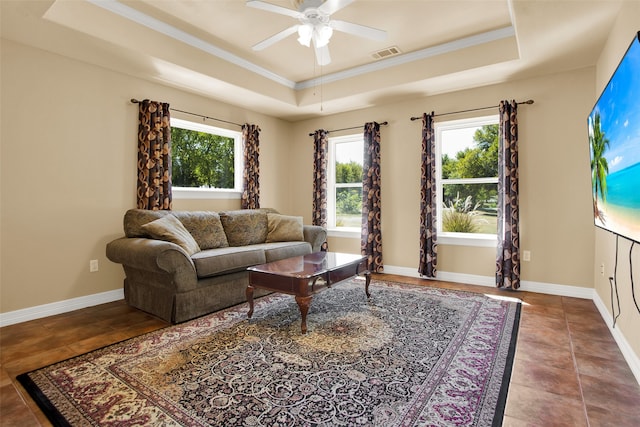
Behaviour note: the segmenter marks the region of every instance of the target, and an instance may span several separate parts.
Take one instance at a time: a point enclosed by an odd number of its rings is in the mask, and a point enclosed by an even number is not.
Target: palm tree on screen
[[[608,172],[608,165],[607,160],[604,154],[609,145],[610,141],[606,137],[601,128],[600,119],[600,114],[596,113],[593,119],[591,131],[589,137],[592,154],[591,152],[592,189],[594,196],[594,217],[598,218],[604,223],[605,219],[598,207],[598,195],[599,193],[604,203],[606,200],[607,186],[606,179]]]

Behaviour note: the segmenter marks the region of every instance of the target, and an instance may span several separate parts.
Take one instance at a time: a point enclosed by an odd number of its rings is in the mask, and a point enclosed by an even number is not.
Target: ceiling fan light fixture
[[[314,29],[314,43],[316,47],[320,48],[325,46],[328,44],[333,33],[333,29],[330,26],[322,24],[323,25],[316,25]]]
[[[313,25],[306,23],[308,24],[302,24],[298,26],[298,34],[299,36],[297,40],[301,45],[308,47],[310,46],[311,41],[314,31]]]

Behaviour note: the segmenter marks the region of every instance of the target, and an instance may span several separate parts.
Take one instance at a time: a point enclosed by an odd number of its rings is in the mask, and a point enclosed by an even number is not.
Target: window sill
[[[465,236],[463,237],[447,235],[437,235],[437,243],[444,245],[470,246],[479,247],[490,247],[497,248],[497,237],[495,236],[481,235],[483,236]]]
[[[356,228],[342,228],[340,229],[336,228],[331,229],[327,229],[327,233],[328,237],[352,238],[361,239],[361,230]]]
[[[234,190],[214,189],[190,188],[177,188],[173,187],[172,192],[173,198],[182,200],[187,199],[240,199],[243,192]]]

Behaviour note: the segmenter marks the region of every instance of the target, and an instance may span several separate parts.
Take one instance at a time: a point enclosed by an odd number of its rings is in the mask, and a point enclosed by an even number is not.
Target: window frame
[[[448,184],[469,184],[498,183],[498,177],[469,178],[457,179],[442,179],[442,135],[443,131],[475,127],[493,124],[499,124],[499,114],[492,115],[451,120],[434,123],[434,127],[436,143],[436,199],[437,209],[436,217],[437,231],[437,241],[442,244],[485,247],[497,247],[497,234],[475,233],[447,232],[442,232],[443,196],[443,185]]]
[[[170,126],[173,127],[206,133],[234,139],[234,188],[230,189],[220,188],[201,188],[172,186],[172,194],[175,199],[240,199],[242,194],[244,161],[242,142],[242,132],[218,127],[203,123],[199,123],[182,119],[170,117]]]
[[[358,184],[354,183],[350,184],[336,184],[336,145],[344,143],[362,142],[364,151],[364,136],[361,134],[355,134],[333,137],[329,137],[328,142],[327,183],[327,231],[329,236],[336,237],[354,237],[361,238],[362,227],[342,227],[336,226],[336,189],[339,187],[358,187],[362,190],[362,181]]]

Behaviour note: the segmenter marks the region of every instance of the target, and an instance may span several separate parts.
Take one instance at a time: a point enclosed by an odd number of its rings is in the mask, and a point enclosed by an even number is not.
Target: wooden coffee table
[[[301,314],[301,329],[303,334],[307,332],[306,318],[313,295],[322,290],[329,288],[334,284],[359,274],[365,275],[365,294],[369,297],[370,272],[367,268],[367,256],[329,252],[317,252],[306,255],[294,257],[255,266],[248,268],[249,274],[249,284],[246,290],[246,295],[249,305],[248,318],[252,317],[254,309],[253,294],[256,287],[282,293],[294,295]]]

